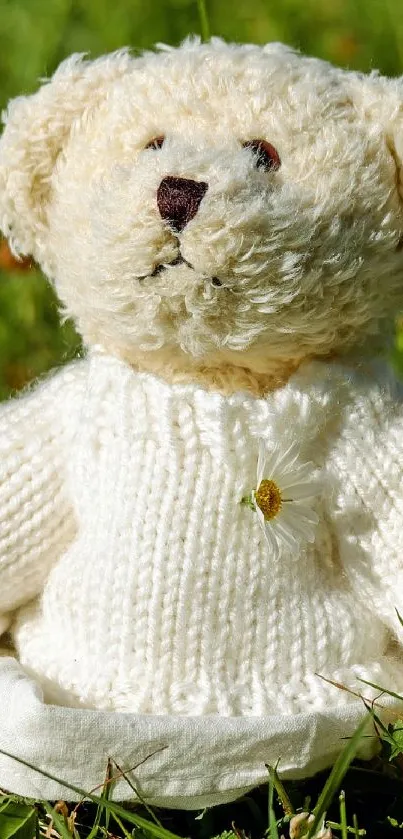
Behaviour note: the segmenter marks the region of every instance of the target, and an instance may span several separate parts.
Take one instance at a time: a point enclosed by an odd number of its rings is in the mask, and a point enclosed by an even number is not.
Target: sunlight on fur
[[[186,375],[229,390],[244,386],[259,393],[282,382],[303,358],[339,354],[383,342],[402,297],[401,260],[402,208],[399,196],[402,87],[397,81],[345,72],[276,44],[265,47],[230,46],[216,38],[207,46],[190,39],[178,50],[167,49],[135,58],[124,50],[89,63],[74,55],[35,96],[18,98],[9,107],[2,145],[0,218],[16,252],[33,255],[53,279],[67,316],[73,318],[87,345],[99,344],[133,364],[182,380]],[[208,185],[195,216],[178,233],[159,214],[156,197],[159,185],[167,176]],[[273,169],[262,167],[248,142],[261,137],[276,149],[282,164]],[[159,145],[150,143],[154,137],[163,138]]]

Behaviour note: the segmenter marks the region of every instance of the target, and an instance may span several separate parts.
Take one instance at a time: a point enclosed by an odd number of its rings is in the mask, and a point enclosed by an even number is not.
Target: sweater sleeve
[[[336,490],[332,503],[337,539],[337,553],[357,598],[364,600],[369,611],[375,612],[399,640],[403,642],[403,630],[397,612],[403,617],[403,401],[398,386],[374,385],[368,389],[358,391],[346,412],[345,425],[339,441],[330,459],[329,468]]]
[[[63,427],[62,415],[74,413],[82,374],[83,361],[67,367],[29,393],[0,405],[0,635],[8,628],[14,610],[38,594],[52,565],[65,549],[75,535],[75,519],[67,488],[66,465],[68,454],[68,442]]]

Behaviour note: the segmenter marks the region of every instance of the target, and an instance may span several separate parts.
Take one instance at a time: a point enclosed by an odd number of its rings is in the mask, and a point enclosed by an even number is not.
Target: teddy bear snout
[[[188,223],[196,214],[199,208],[201,202],[208,188],[207,182],[199,182],[189,179],[171,176],[165,176],[161,182],[157,191],[157,201],[159,212],[162,218],[169,223],[170,227],[176,232],[182,231]]]

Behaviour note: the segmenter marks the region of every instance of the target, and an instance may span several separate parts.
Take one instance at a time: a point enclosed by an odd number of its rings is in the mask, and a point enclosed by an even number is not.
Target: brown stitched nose
[[[167,176],[161,182],[157,191],[157,202],[159,211],[162,218],[168,222],[175,232],[179,232],[183,230],[188,223],[196,214],[199,208],[201,202],[208,188],[208,184],[204,182],[197,182],[189,179]]]

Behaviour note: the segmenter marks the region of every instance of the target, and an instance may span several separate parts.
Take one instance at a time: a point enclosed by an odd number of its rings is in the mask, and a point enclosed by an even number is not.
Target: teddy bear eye
[[[263,168],[267,171],[275,171],[279,169],[281,162],[279,155],[275,147],[270,143],[262,139],[253,139],[243,143],[243,147],[251,150],[255,156],[255,164],[257,168]]]
[[[165,139],[164,135],[160,135],[156,137],[155,137],[148,142],[145,146],[144,148],[147,149],[157,149],[161,148],[163,144]]]

